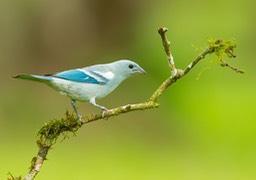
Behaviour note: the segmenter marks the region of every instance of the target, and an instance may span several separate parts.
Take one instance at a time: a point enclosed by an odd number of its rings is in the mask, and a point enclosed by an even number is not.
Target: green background
[[[156,1],[116,0],[105,1],[59,0],[0,0],[0,85],[1,89],[0,114],[0,179],[6,179],[8,172],[25,177],[32,158],[37,153],[36,140],[36,132],[46,122],[54,118],[63,118],[66,109],[71,110],[69,99],[59,94],[43,84],[12,79],[12,75],[23,73],[43,74],[112,61],[123,58],[135,60],[148,72],[147,76],[135,76],[127,80],[111,94],[97,103],[110,108],[129,103],[141,102],[149,98],[154,91],[170,74],[160,38],[157,32],[158,27],[167,26],[173,55],[178,68],[185,68],[207,43],[209,37],[228,39],[236,39],[238,46],[236,50],[237,59],[228,61],[233,65],[245,70],[245,74],[241,75],[219,65],[214,56],[209,56],[184,77],[167,90],[160,99],[161,108],[144,111],[138,111],[84,125],[79,131],[77,136],[55,144],[36,179],[41,180],[49,179],[76,180],[88,179],[95,180],[103,179],[107,180],[120,179],[126,180],[137,179],[153,180],[157,179],[166,180],[172,179],[179,180],[256,180],[256,121],[255,105],[256,101],[255,44],[256,25],[255,20],[255,0],[236,0],[194,1],[176,0],[170,1],[160,0]],[[78,103],[79,110],[82,115],[98,112],[96,108],[86,103]]]

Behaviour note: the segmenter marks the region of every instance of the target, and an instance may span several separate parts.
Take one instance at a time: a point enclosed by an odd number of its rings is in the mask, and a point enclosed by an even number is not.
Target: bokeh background
[[[79,130],[78,135],[62,142],[58,142],[50,152],[36,180],[53,179],[68,180],[72,179],[111,180],[117,179],[130,180],[153,180],[158,179],[167,180],[171,179],[180,180],[256,180],[256,122],[255,105],[256,101],[255,44],[256,25],[255,20],[255,0],[219,0],[211,1],[161,0],[155,1],[119,0],[36,0],[0,0],[0,79],[1,83],[0,120],[0,179],[6,179],[8,171],[17,176],[27,174],[31,158],[37,154],[36,139],[36,132],[45,123],[54,118],[63,118],[66,109],[71,110],[69,99],[60,95],[45,85],[37,83],[12,79],[11,76],[20,73],[45,74],[72,68],[88,66],[93,64],[110,62],[122,58],[132,59],[139,63],[147,72],[147,76],[135,76],[127,80],[109,96],[97,102],[110,108],[129,103],[134,103],[146,100],[152,93],[170,74],[160,38],[157,32],[159,26],[169,27],[168,36],[171,42],[171,48],[178,68],[184,68],[200,52],[200,48],[205,47],[209,37],[228,39],[236,39],[238,46],[236,50],[237,58],[228,62],[245,70],[247,74],[241,75],[226,68],[221,68],[213,56],[209,56],[197,66],[186,76],[165,92],[159,101],[161,105],[159,109],[134,112],[88,124]],[[96,108],[86,103],[78,103],[79,109],[82,115],[98,112]]]

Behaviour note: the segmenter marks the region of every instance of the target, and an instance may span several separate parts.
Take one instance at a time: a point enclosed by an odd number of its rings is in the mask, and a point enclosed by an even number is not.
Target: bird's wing
[[[86,83],[97,84],[105,84],[110,80],[100,74],[99,72],[87,69],[75,69],[73,70],[69,70],[58,73],[52,75],[50,76],[55,77],[71,81],[78,82]]]

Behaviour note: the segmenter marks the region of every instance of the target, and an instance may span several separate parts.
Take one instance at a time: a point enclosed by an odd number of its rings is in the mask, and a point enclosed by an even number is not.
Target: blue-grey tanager
[[[78,114],[75,104],[76,101],[89,101],[93,105],[102,109],[103,111],[103,116],[107,108],[96,103],[96,99],[102,98],[110,93],[124,80],[134,74],[140,73],[141,74],[146,74],[145,70],[141,68],[138,64],[132,61],[128,60],[120,60],[111,63],[95,65],[83,68],[68,70],[61,72],[53,74],[40,75],[22,74],[14,76],[14,78],[30,80],[44,83],[56,90],[61,94],[67,96],[71,98],[71,104],[79,120],[82,116]]]

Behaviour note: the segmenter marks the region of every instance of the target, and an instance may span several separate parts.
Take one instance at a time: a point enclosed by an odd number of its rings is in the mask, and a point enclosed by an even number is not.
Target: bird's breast
[[[113,83],[113,81],[110,81],[106,84],[101,85],[101,84],[84,83],[71,81],[66,80],[58,78],[54,78],[50,85],[53,89],[57,90],[60,94],[67,96],[75,100],[82,101],[87,101],[94,97],[98,99],[104,97],[110,93],[117,87],[119,83]]]

